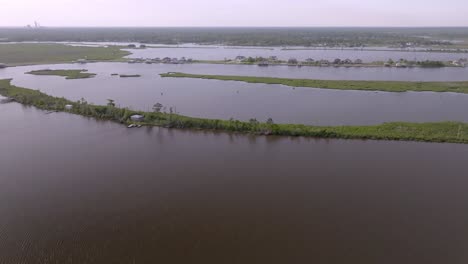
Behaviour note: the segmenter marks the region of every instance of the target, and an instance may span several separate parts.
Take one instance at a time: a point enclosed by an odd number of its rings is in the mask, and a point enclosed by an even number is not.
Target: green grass
[[[303,79],[279,78],[264,77],[244,76],[207,75],[181,73],[179,72],[171,72],[169,73],[159,74],[163,77],[186,78],[191,78],[206,79],[228,81],[240,81],[250,83],[279,84],[294,87],[305,87],[329,89],[350,90],[380,91],[393,92],[422,91],[443,92],[468,93],[468,81],[460,82],[417,82],[395,81],[362,81],[340,80],[325,80]]]
[[[92,73],[88,73],[87,70],[54,70],[47,69],[43,70],[39,70],[35,71],[27,72],[27,74],[38,75],[45,75],[62,76],[66,78],[67,79],[77,79],[90,78],[95,76],[96,74]]]
[[[468,144],[468,124],[456,122],[422,123],[409,123],[397,122],[371,126],[337,126],[333,127],[300,125],[294,124],[275,124],[271,122],[261,123],[253,119],[248,122],[244,122],[236,120],[222,120],[198,118],[194,118],[175,114],[163,113],[134,111],[126,108],[118,108],[112,105],[104,106],[92,105],[83,100],[77,102],[73,102],[66,99],[50,96],[38,91],[10,85],[10,80],[0,80],[0,94],[23,104],[46,110],[61,111],[129,124],[131,114],[141,114],[145,116],[145,120],[141,125],[160,126],[171,128],[215,130],[222,131],[268,135],[316,137],[323,138],[362,139],[416,141],[461,143]],[[72,111],[64,109],[67,104],[73,105]]]
[[[69,63],[81,59],[86,59],[89,61],[118,61],[123,60],[123,57],[129,55],[130,53],[126,51],[122,51],[119,47],[112,46],[108,47],[77,47],[59,44],[44,44],[23,43],[19,44],[0,44],[0,62],[11,66],[31,65],[40,64]]]

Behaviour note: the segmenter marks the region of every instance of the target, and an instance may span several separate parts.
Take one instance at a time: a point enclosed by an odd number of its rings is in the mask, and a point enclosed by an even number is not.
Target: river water
[[[196,117],[248,120],[252,117],[264,122],[270,117],[277,123],[297,123],[315,125],[369,125],[398,121],[421,122],[458,121],[468,122],[468,95],[453,93],[415,92],[395,93],[381,92],[347,91],[307,88],[294,88],[278,85],[252,84],[239,82],[195,79],[161,78],[158,74],[173,71],[203,74],[215,74],[326,79],[430,81],[464,81],[468,79],[468,68],[419,69],[357,68],[285,67],[287,66],[264,67],[237,65],[188,64],[184,65],[108,63],[92,63],[84,65],[72,65],[74,64],[17,67],[0,70],[0,78],[14,78],[13,83],[19,86],[40,90],[51,95],[63,97],[73,100],[85,99],[96,104],[106,104],[108,99],[114,99],[121,107],[129,107],[136,110],[151,111],[153,104],[160,103],[168,108],[173,107],[181,114]],[[97,74],[95,78],[76,80],[68,80],[55,76],[36,76],[23,73],[44,68],[59,69],[78,69],[83,68]],[[129,74],[142,74],[141,78],[122,78],[111,76],[112,73]]]
[[[299,138],[254,136],[156,128],[128,129],[120,125],[63,113],[48,114],[30,107],[9,103],[0,106],[0,263],[296,263],[392,263],[463,264],[468,262],[468,214],[467,169],[468,145],[346,140],[324,140]]]
[[[337,58],[342,59],[351,59],[353,60],[360,59],[365,62],[384,61],[391,59],[395,61],[402,59],[418,61],[429,60],[437,60],[446,61],[457,60],[463,58],[468,58],[468,53],[423,52],[415,50],[390,50],[371,48],[367,48],[373,50],[347,49],[314,49],[297,47],[292,49],[286,49],[279,47],[243,47],[203,46],[186,46],[172,47],[170,46],[162,47],[157,48],[137,49],[133,49],[127,50],[133,53],[129,58],[153,58],[174,57],[178,58],[182,57],[191,58],[199,60],[216,60],[233,59],[238,56],[253,57],[262,57],[267,58],[271,56],[276,56],[281,60],[287,60],[291,58],[295,58],[302,61],[308,58],[319,60],[324,59],[332,61]]]

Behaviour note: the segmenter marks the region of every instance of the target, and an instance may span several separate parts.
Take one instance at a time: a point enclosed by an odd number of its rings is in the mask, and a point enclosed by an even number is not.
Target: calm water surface
[[[106,104],[108,99],[114,99],[119,105],[139,110],[150,111],[153,105],[158,102],[168,107],[175,107],[180,114],[196,117],[248,120],[252,117],[264,122],[270,117],[277,123],[298,123],[316,125],[366,125],[397,121],[421,122],[456,121],[468,122],[468,95],[451,93],[415,92],[399,93],[348,91],[305,88],[292,88],[279,85],[251,84],[239,82],[193,79],[162,78],[157,74],[172,71],[179,71],[191,73],[264,76],[329,79],[416,80],[436,81],[449,80],[467,80],[468,68],[424,69],[398,69],[376,68],[369,69],[304,67],[264,67],[233,65],[229,66],[201,64],[191,65],[179,65],[108,63],[97,63],[84,65],[58,65],[19,67],[0,70],[0,78],[14,78],[13,83],[19,86],[38,89],[49,94],[75,100],[83,98],[97,104]],[[59,69],[68,68],[74,69],[85,68],[98,75],[94,78],[78,80],[66,80],[61,77],[28,75],[23,72],[45,68]],[[132,74],[141,74],[142,78],[120,78],[111,76],[111,73]]]
[[[468,262],[468,214],[467,169],[468,145],[395,142],[324,140],[296,138],[261,137],[151,128],[127,129],[119,125],[62,113],[48,115],[35,109],[11,103],[0,106],[0,263],[280,263],[435,263],[463,264]]]
[[[394,61],[402,59],[419,61],[426,60],[439,60],[444,61],[457,60],[461,58],[468,58],[468,53],[448,53],[426,52],[421,52],[406,50],[397,51],[387,50],[370,50],[348,49],[339,50],[333,49],[326,50],[320,49],[313,50],[309,49],[297,50],[287,50],[277,47],[226,47],[208,46],[204,47],[196,46],[193,47],[181,46],[181,48],[173,47],[165,47],[141,49],[134,49],[128,50],[133,53],[129,58],[156,58],[171,57],[179,58],[183,56],[189,58],[201,60],[216,60],[233,59],[238,56],[255,57],[265,57],[276,56],[281,60],[287,60],[290,58],[295,58],[299,60],[304,60],[308,58],[312,58],[316,60],[326,59],[331,61],[337,58],[344,59],[351,59],[353,60],[360,59],[366,62],[394,60]]]

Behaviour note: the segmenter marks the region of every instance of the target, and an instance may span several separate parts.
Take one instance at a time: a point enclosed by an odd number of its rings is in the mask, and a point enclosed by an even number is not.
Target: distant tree
[[[288,60],[288,64],[298,64],[298,60],[295,58],[291,58]]]
[[[162,104],[158,102],[159,103],[154,104],[152,108],[154,112],[158,113],[162,111],[160,110],[164,107],[163,106]]]
[[[275,124],[274,123],[274,122],[272,118],[268,118],[267,122],[265,122],[269,125]]]

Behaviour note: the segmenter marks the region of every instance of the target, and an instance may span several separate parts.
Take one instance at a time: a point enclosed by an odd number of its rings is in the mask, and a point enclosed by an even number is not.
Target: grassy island
[[[97,61],[124,61],[123,57],[131,54],[130,52],[121,50],[120,47],[115,46],[103,47],[86,47],[57,44],[47,44],[25,43],[17,43],[13,44],[4,44],[0,45],[0,62],[10,66],[34,65],[41,64],[70,63],[81,59],[85,59],[90,62]]]
[[[124,78],[137,78],[142,76],[138,74],[137,74],[120,74],[119,77]]]
[[[262,123],[254,119],[247,122],[235,120],[222,120],[195,118],[169,113],[136,111],[125,108],[119,108],[112,102],[106,106],[92,105],[83,100],[75,102],[60,98],[47,95],[39,91],[18,87],[11,85],[10,80],[0,80],[0,94],[22,104],[34,106],[40,109],[52,111],[62,111],[80,115],[109,120],[127,124],[131,123],[130,116],[137,114],[144,115],[145,121],[138,124],[150,126],[159,126],[171,128],[190,129],[201,129],[266,135],[297,136],[324,138],[362,139],[385,140],[421,141],[430,142],[447,142],[468,144],[468,124],[456,122],[422,123],[407,123],[397,122],[371,126],[338,126],[332,127],[289,124],[275,124],[272,120]],[[72,105],[71,110],[66,110],[65,105]]]
[[[423,91],[442,92],[468,93],[468,81],[460,82],[417,82],[395,81],[364,81],[342,80],[325,80],[303,79],[279,78],[264,77],[244,76],[207,75],[181,73],[177,72],[171,72],[169,73],[159,74],[163,77],[184,78],[192,78],[216,80],[229,81],[238,81],[251,83],[277,84],[294,87],[305,87],[329,89],[350,90],[382,91],[391,92]]]
[[[38,75],[44,75],[61,76],[65,77],[67,79],[77,79],[90,78],[96,76],[96,74],[92,73],[88,73],[87,70],[54,70],[46,69],[44,70],[40,70],[27,72],[27,74]]]

